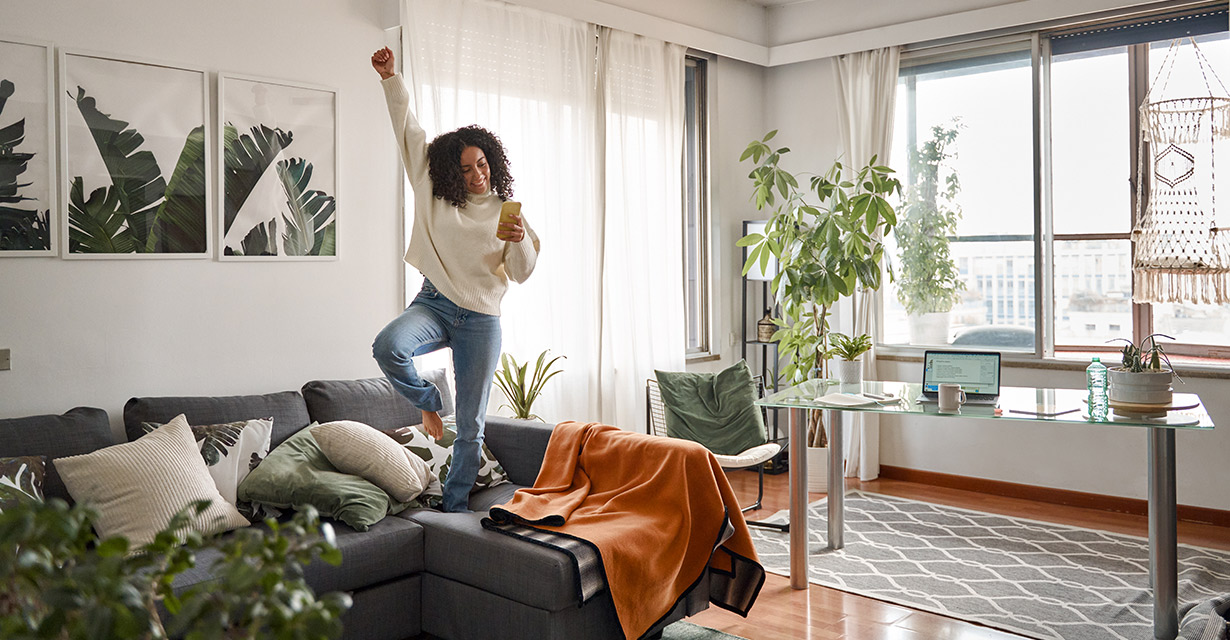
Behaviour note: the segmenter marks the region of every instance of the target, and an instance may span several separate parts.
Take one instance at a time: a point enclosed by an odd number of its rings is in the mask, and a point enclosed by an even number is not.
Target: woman
[[[418,375],[410,358],[446,347],[452,347],[456,389],[456,436],[452,464],[443,487],[443,511],[468,512],[468,497],[477,477],[489,393],[501,350],[500,303],[511,279],[523,283],[533,272],[539,248],[539,239],[519,215],[510,222],[498,222],[502,203],[512,197],[512,179],[503,147],[497,136],[480,127],[470,126],[442,135],[427,144],[426,135],[409,109],[409,95],[401,76],[393,73],[394,56],[387,47],[372,54],[371,64],[380,75],[396,138],[415,197],[415,217],[405,261],[419,269],[425,278],[422,289],[410,306],[378,334],[373,345],[373,356],[394,387],[423,413],[425,429],[435,439],[444,435],[438,411],[443,407],[439,390]]]

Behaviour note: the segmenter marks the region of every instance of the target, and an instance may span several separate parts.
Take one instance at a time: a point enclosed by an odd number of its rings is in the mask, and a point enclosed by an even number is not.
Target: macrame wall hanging
[[[1218,228],[1216,202],[1214,149],[1230,138],[1230,96],[1193,39],[1189,40],[1208,94],[1200,97],[1166,97],[1167,86],[1180,54],[1182,40],[1173,41],[1140,107],[1141,131],[1137,177],[1137,222],[1131,237],[1135,245],[1133,301],[1139,302],[1177,302],[1215,304],[1230,302],[1230,227]],[[1146,177],[1145,158],[1150,160]],[[1150,190],[1145,194],[1146,179]]]

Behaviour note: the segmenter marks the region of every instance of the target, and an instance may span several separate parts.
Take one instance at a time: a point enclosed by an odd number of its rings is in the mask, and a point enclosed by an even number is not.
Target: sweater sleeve
[[[430,181],[428,169],[427,144],[426,134],[409,108],[410,97],[401,74],[396,74],[381,81],[398,146],[411,184],[417,189],[425,185],[430,191]]]
[[[525,282],[533,273],[540,248],[540,242],[538,237],[523,216],[522,221],[525,231],[525,235],[520,242],[505,242],[504,257],[505,270],[510,279],[519,283]]]

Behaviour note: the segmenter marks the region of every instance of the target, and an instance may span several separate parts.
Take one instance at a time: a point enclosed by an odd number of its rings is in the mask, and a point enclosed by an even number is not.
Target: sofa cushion
[[[203,500],[211,502],[206,509],[189,520],[188,527],[207,536],[249,524],[219,493],[198,451],[187,420],[179,415],[162,427],[133,442],[115,445],[89,453],[58,459],[57,466],[70,493],[77,501],[89,504],[99,511],[93,526],[101,539],[120,535],[128,539],[130,553],[153,541],[156,534],[167,526],[173,516],[193,502]]]
[[[77,407],[61,415],[40,415],[20,418],[0,419],[0,456],[9,457],[38,455],[45,456],[52,460],[46,471],[44,490],[46,499],[59,498],[71,502],[71,497],[60,478],[54,463],[55,458],[82,454],[116,444],[107,413],[102,409],[87,407]]]
[[[322,424],[311,429],[311,433],[330,462],[340,472],[359,476],[377,485],[396,500],[405,503],[417,497],[427,486],[431,477],[426,463],[382,432],[362,423],[344,420]]]
[[[425,531],[425,564],[428,573],[466,584],[527,605],[549,611],[558,611],[567,607],[579,607],[579,580],[573,560],[563,552],[482,528],[480,520],[488,515],[485,511],[470,513],[446,513],[429,510],[407,510],[396,516],[422,524]]]
[[[124,408],[124,422],[127,438],[131,441],[140,437],[144,433],[143,422],[165,423],[175,416],[183,413],[191,424],[214,424],[272,417],[273,427],[270,447],[275,447],[311,422],[302,396],[295,390],[259,395],[236,396],[162,397],[136,397],[129,399]]]
[[[344,420],[354,420],[371,426],[379,430],[384,430],[422,423],[421,412],[399,393],[395,391],[386,378],[371,378],[358,380],[310,381],[302,387],[302,394],[312,420],[322,423]],[[440,392],[443,405],[440,416],[452,415],[454,405],[446,369],[435,369],[420,373],[422,378],[434,384]]]
[[[45,456],[0,457],[0,512],[26,502],[41,502],[45,499],[43,489],[47,460]]]
[[[208,425],[191,425],[191,430],[210,475],[214,480],[220,494],[231,504],[237,504],[237,486],[269,453],[272,427],[272,419],[255,419]],[[164,425],[147,421],[144,425],[148,432]]]
[[[419,507],[440,508],[442,501],[442,487],[452,465],[453,445],[457,436],[453,417],[446,417],[443,422],[443,434],[438,440],[429,436],[421,425],[409,426],[383,432],[423,461],[429,469],[431,478],[419,497],[413,501],[412,506]],[[507,474],[499,462],[485,445],[480,448],[480,461],[474,487],[470,491],[500,485],[508,482]]]
[[[404,505],[395,502],[381,489],[363,478],[338,472],[330,463],[311,433],[311,429],[304,429],[274,449],[257,468],[253,470],[238,488],[238,500],[281,508],[292,508],[296,505],[309,504],[315,507],[322,515],[339,520],[360,531],[364,531],[385,517],[389,512],[403,509]]]
[[[342,563],[336,567],[318,559],[304,568],[305,579],[318,595],[332,591],[352,591],[402,577],[419,573],[424,570],[424,531],[420,525],[400,518],[386,518],[374,524],[366,532],[360,532],[340,522],[332,523],[336,537],[336,543],[342,554]],[[196,553],[196,566],[178,575],[173,585],[177,594],[191,586],[214,579],[211,569],[221,554],[214,547]],[[262,523],[252,526],[265,531],[269,529]]]

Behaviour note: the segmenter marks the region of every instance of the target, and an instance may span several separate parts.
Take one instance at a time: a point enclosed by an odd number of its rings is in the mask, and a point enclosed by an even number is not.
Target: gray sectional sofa
[[[493,638],[534,640],[622,638],[610,596],[604,592],[582,606],[574,563],[566,554],[481,528],[480,521],[490,506],[508,501],[517,488],[534,484],[553,428],[542,423],[488,416],[485,443],[507,472],[512,483],[478,490],[471,497],[472,515],[412,509],[385,518],[363,533],[336,521],[334,525],[343,560],[339,567],[317,562],[306,568],[306,578],[317,592],[346,591],[353,597],[353,606],[344,619],[344,638],[363,639],[442,638],[446,639]],[[141,422],[165,422],[183,412],[191,424],[206,424],[273,416],[273,447],[314,421],[357,420],[383,430],[421,423],[419,412],[381,379],[309,382],[299,390],[247,396],[215,397],[139,397],[130,399],[124,409],[125,430],[130,440],[142,434]],[[0,456],[42,455],[55,458],[84,453],[114,444],[107,414],[100,409],[76,408],[64,414],[0,420]],[[666,624],[708,608],[709,579],[706,574],[646,636],[655,637]],[[198,557],[198,566],[178,576],[177,589],[210,580],[208,554]],[[50,464],[46,482],[47,496],[70,497]],[[441,373],[431,373],[440,389],[449,388]],[[451,398],[446,398],[446,411],[451,410]]]

